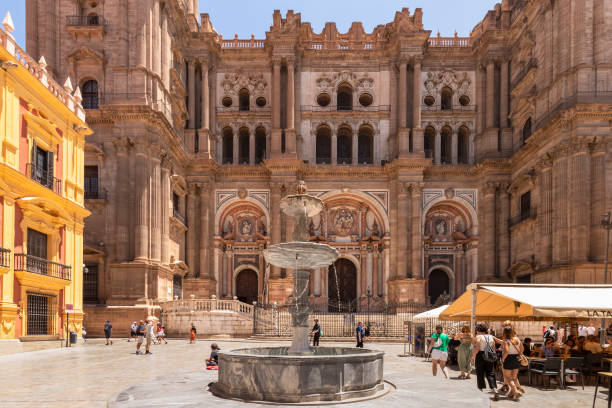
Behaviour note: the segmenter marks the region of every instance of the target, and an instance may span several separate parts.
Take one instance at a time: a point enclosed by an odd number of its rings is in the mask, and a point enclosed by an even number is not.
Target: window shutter
[[[53,152],[49,151],[47,153],[47,182],[49,187],[53,189],[54,177],[54,156]]]
[[[36,139],[33,139],[32,142],[31,160],[30,169],[30,173],[29,177],[34,177],[35,173],[36,174],[35,170],[36,166],[36,156],[37,150]]]

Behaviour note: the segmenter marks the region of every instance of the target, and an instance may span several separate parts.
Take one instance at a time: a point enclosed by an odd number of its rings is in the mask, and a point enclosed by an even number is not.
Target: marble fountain
[[[307,194],[305,183],[299,181],[296,194],[282,198],[281,209],[286,215],[294,217],[295,227],[291,242],[272,245],[264,251],[265,260],[272,265],[293,270],[294,285],[293,302],[291,306],[292,342],[290,347],[238,349],[219,353],[219,381],[210,385],[211,392],[217,396],[252,401],[267,401],[279,403],[295,403],[325,401],[339,401],[371,397],[383,391],[383,352],[364,349],[336,347],[309,347],[310,322],[308,318],[311,312],[308,302],[309,269],[327,267],[339,257],[338,251],[329,245],[309,242],[308,219],[322,211],[322,200]]]

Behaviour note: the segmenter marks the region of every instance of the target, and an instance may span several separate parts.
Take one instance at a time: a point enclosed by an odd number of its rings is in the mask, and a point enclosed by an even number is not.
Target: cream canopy
[[[430,310],[423,312],[413,316],[413,320],[439,319],[440,315],[444,310],[448,308],[449,305],[443,305],[443,306]]]
[[[440,314],[440,320],[471,321],[473,327],[475,319],[486,320],[561,320],[565,319],[578,320],[594,318],[612,318],[612,285],[595,285],[511,284],[497,284],[476,283],[468,285],[467,290],[446,309]]]

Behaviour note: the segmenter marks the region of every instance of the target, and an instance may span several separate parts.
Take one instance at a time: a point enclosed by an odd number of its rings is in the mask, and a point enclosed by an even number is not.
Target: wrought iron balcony
[[[0,248],[0,267],[9,268],[10,266],[10,258],[11,250],[9,249],[4,248]]]
[[[43,275],[70,281],[71,277],[71,267],[66,265],[50,261],[49,260],[26,254],[15,254],[14,257],[15,267],[15,271],[23,271]]]
[[[508,224],[509,228],[519,224],[524,221],[530,219],[535,219],[537,216],[537,210],[536,208],[532,208],[528,211],[524,212],[518,216],[513,218],[509,219]]]
[[[56,193],[62,195],[62,184],[60,179],[53,177],[53,174],[47,168],[43,168],[39,167],[29,162],[26,166],[26,171],[27,175],[29,175],[31,179],[44,186],[50,189]]]
[[[104,17],[96,15],[90,16],[66,16],[66,22],[67,26],[105,26],[106,24]]]

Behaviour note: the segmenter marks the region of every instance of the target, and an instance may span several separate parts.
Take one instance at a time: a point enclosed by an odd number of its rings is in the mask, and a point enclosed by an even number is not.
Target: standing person
[[[82,327],[82,334],[83,342],[84,344],[87,340],[86,339],[87,331],[86,333],[86,328],[84,327]]]
[[[502,338],[504,342],[502,360],[504,373],[504,377],[507,381],[511,391],[507,394],[508,398],[512,398],[513,400],[517,401],[524,391],[517,380],[518,376],[518,371],[521,367],[519,357],[523,351],[523,347],[519,339],[510,327],[503,328]]]
[[[155,326],[152,320],[146,320],[147,323],[145,327],[146,342],[146,346],[145,347],[146,351],[145,354],[152,354],[150,351],[150,347],[155,338]]]
[[[461,372],[459,378],[462,379],[470,379],[473,368],[471,361],[472,361],[473,343],[472,345],[473,337],[471,334],[469,325],[464,325],[461,330],[461,332],[457,333],[454,339],[460,341],[461,343],[458,349],[457,359],[459,367]]]
[[[557,334],[554,329],[554,326],[551,325],[548,330],[547,329],[543,336],[544,339],[552,338],[553,340],[553,342],[555,342],[557,338]]]
[[[136,355],[140,354],[140,349],[144,340],[145,330],[144,320],[140,320],[138,327],[137,325],[136,334],[136,338],[137,336],[136,343],[137,343],[136,350]]]
[[[191,344],[195,343],[197,331],[195,326],[193,322],[191,324],[190,335],[190,339],[189,343]]]
[[[431,355],[432,361],[432,372],[433,376],[437,376],[437,365],[439,364],[442,372],[446,379],[449,379],[446,370],[446,364],[448,357],[448,351],[447,347],[450,340],[448,336],[443,331],[443,327],[440,325],[436,325],[436,333],[432,334],[429,349]]]
[[[106,340],[106,345],[112,345],[113,343],[111,339],[112,325],[110,322],[110,320],[106,320],[105,324],[104,325],[104,332]]]
[[[588,337],[589,336],[595,336],[596,330],[592,323],[590,323],[590,325],[586,328],[587,334],[587,339]]]
[[[475,366],[477,374],[477,385],[479,390],[482,391],[486,388],[485,379],[487,380],[489,387],[493,393],[495,402],[499,399],[496,382],[494,369],[495,365],[495,361],[488,361],[485,358],[485,351],[489,352],[492,349],[494,354],[494,338],[488,332],[488,325],[481,321],[476,327],[476,335],[474,339],[474,346],[472,356],[472,362]]]
[[[364,329],[362,325],[362,322],[360,321],[357,326],[356,329],[356,339],[357,343],[356,347],[361,348],[363,348],[363,344],[365,333]]]
[[[578,334],[579,338],[581,336],[586,338],[587,336],[588,335],[586,326],[585,326],[582,324],[581,323],[578,327]]]
[[[162,326],[161,323],[158,323],[157,326],[157,338],[158,344],[161,344],[162,340],[167,344],[168,343],[165,338],[165,327]]]
[[[319,346],[319,341],[321,333],[321,328],[319,322],[319,320],[315,318],[314,321],[314,325],[311,331],[311,333],[313,336],[313,347]]]
[[[565,339],[565,330],[563,327],[559,326],[557,326],[557,343],[558,345],[562,345],[564,343]]]
[[[128,339],[128,343],[132,339],[136,340],[137,334],[136,336],[137,322],[135,321],[131,323],[130,330],[130,336]]]

